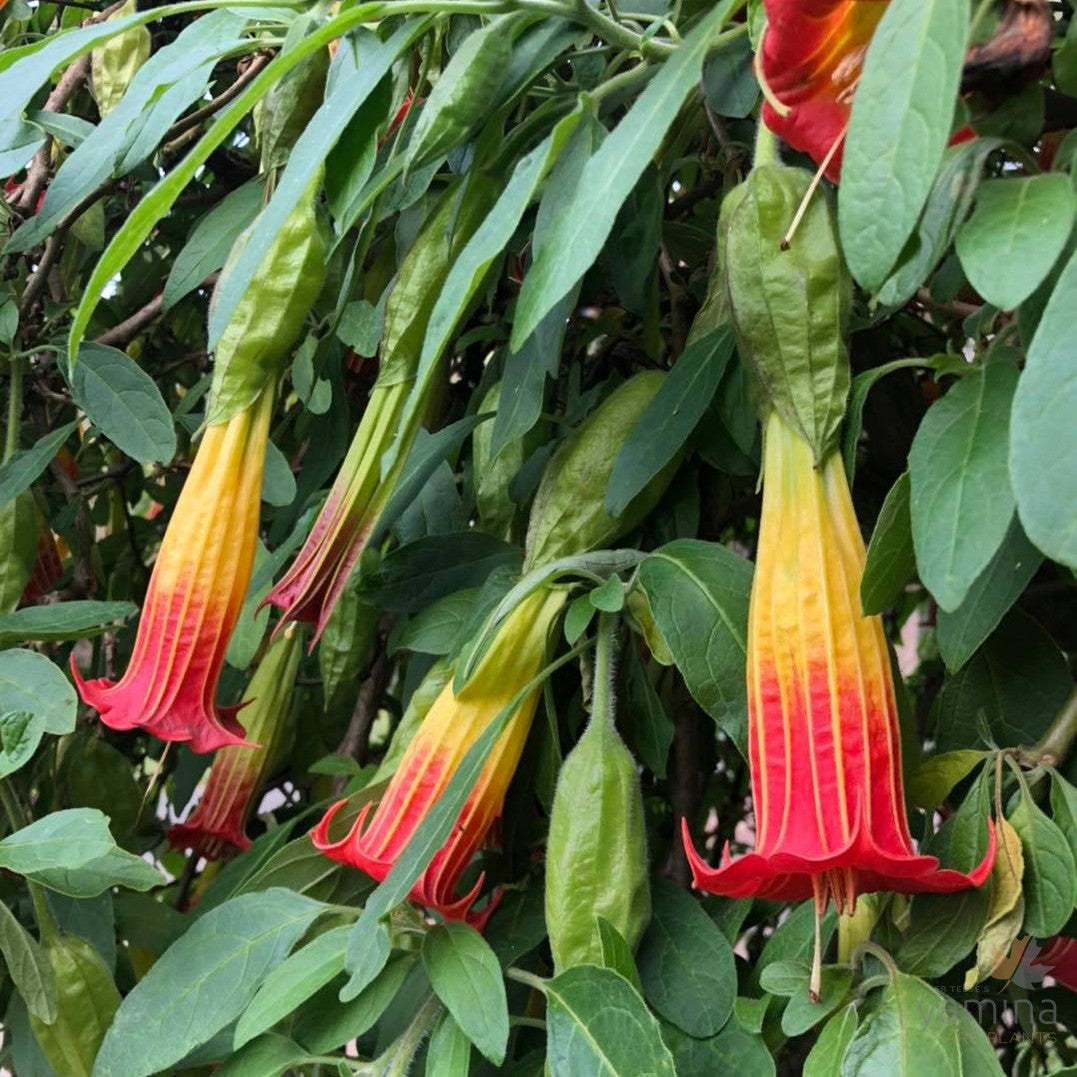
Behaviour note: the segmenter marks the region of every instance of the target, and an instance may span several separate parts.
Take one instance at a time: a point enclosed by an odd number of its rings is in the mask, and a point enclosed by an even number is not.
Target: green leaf
[[[775,1077],[775,1064],[761,1036],[745,1029],[735,1020],[730,1020],[717,1036],[705,1040],[691,1037],[672,1026],[663,1025],[663,1037],[673,1054],[677,1073],[689,1077],[720,1074],[724,1077]]]
[[[398,641],[398,647],[420,653],[444,656],[452,651],[463,627],[467,622],[479,592],[475,587],[454,592],[432,602],[409,620]]]
[[[379,517],[368,542],[371,547],[376,547],[407,508],[413,504],[423,488],[442,462],[452,457],[470,433],[492,416],[488,414],[468,416],[432,434],[421,431],[408,457],[393,491]],[[388,456],[382,462],[383,474],[388,474]],[[400,429],[406,429],[402,419]]]
[[[877,1006],[856,1030],[845,1053],[841,1070],[842,1077],[865,1077],[885,1073],[891,1077],[922,1077],[926,1074],[954,1074],[962,1072],[957,1031],[946,1010],[947,1000],[917,978],[898,972],[883,990]]]
[[[1053,768],[1050,768],[1051,787],[1050,800],[1053,818],[1068,840],[1072,852],[1077,863],[1077,789]]]
[[[363,931],[358,922],[349,935],[345,952],[345,966],[350,975],[350,979],[340,992],[339,1001],[346,1003],[356,998],[372,984],[385,968],[391,955],[391,941],[385,921],[373,921],[373,914],[368,914],[368,922],[373,924],[372,930]]]
[[[1025,903],[1024,931],[1036,937],[1048,938],[1058,933],[1070,918],[1077,896],[1077,868],[1067,839],[1056,824],[1040,809],[1027,791],[1023,790],[1020,802],[1008,820],[1020,837],[1025,861],[1023,888]]]
[[[1073,682],[1065,658],[1046,631],[1020,610],[1013,610],[961,671],[947,679],[936,702],[936,734],[940,752],[979,744],[981,714],[999,747],[1034,744],[1042,736],[1071,693]]]
[[[858,443],[861,435],[863,410],[870,390],[882,377],[902,369],[919,368],[932,365],[931,359],[914,358],[896,360],[868,370],[856,376],[852,381],[842,438],[842,455],[850,485],[852,485],[856,468]]]
[[[661,144],[689,93],[697,84],[711,43],[738,5],[731,0],[723,0],[702,18],[635,101],[623,119],[589,159],[571,200],[551,228],[525,278],[518,299],[510,347],[518,351],[552,307],[569,292],[599,256],[621,208]]]
[[[0,946],[7,972],[30,1013],[43,1022],[50,1023],[55,1020],[58,1012],[56,987],[51,969],[38,944],[21,925],[4,902],[0,902]]]
[[[290,956],[267,976],[248,1007],[244,1011],[235,1028],[234,1049],[238,1050],[290,1014],[302,1003],[343,971],[346,940],[350,929],[350,925],[337,927],[325,932]]]
[[[797,961],[802,963],[811,959],[814,941],[815,925],[814,903],[809,900],[797,905],[787,918],[780,923],[763,947],[753,973],[752,982],[757,986],[762,972],[773,962]],[[837,925],[837,914],[831,909],[824,915],[820,935],[822,947],[827,947]]]
[[[376,1023],[393,1000],[416,961],[413,955],[403,955],[391,961],[370,985],[350,1002],[343,1003],[338,999],[342,981],[336,981],[326,986],[299,1010],[293,1023],[292,1034],[313,1053],[323,1053],[337,1049],[349,1041],[360,1037]]]
[[[70,380],[74,399],[90,420],[126,455],[145,465],[171,462],[176,450],[176,437],[172,417],[154,380],[123,351],[98,343],[87,343],[80,346],[78,361],[72,368]]]
[[[903,971],[928,978],[935,978],[945,974],[972,951],[986,922],[990,907],[991,887],[986,886],[978,889],[971,888],[950,894],[924,893],[916,895],[911,904],[911,926],[904,936],[894,956]],[[979,824],[982,830],[986,831],[986,821],[981,817]]]
[[[929,194],[949,138],[968,35],[970,0],[891,0],[871,40],[855,95],[844,150],[839,198],[839,230],[851,273],[871,293],[882,285],[912,233]]]
[[[623,582],[616,576],[612,576],[605,583],[588,593],[588,600],[595,610],[610,613],[617,613],[624,607],[625,593]]]
[[[1077,569],[1077,456],[1077,440],[1073,436],[1071,419],[1077,408],[1077,379],[1074,375],[1072,357],[1073,310],[1077,309],[1077,253],[1066,266],[1045,309],[1028,352],[1028,358],[1013,400],[1009,463],[1020,519],[1030,540],[1050,558]]]
[[[640,945],[637,964],[647,1000],[658,1013],[692,1036],[704,1038],[717,1034],[729,1019],[737,992],[737,980],[732,950],[727,939],[689,893],[668,883],[655,880],[651,921]]]
[[[51,432],[40,439],[30,449],[17,451],[14,455],[0,466],[0,507],[30,487],[46,468],[57,452],[77,426],[77,421],[73,421]]]
[[[71,869],[78,868],[114,849],[114,842],[108,829],[107,817],[95,809],[79,808],[53,812],[14,832],[0,842],[0,866],[16,874],[29,875],[52,869]]]
[[[228,1057],[220,1067],[214,1069],[215,1077],[279,1077],[286,1073],[295,1072],[293,1068],[308,1060],[306,1051],[298,1044],[284,1036],[273,1033],[266,1033],[240,1050]]]
[[[129,602],[108,602],[89,600],[77,600],[46,605],[26,607],[0,617],[0,647],[23,642],[50,642],[74,640],[96,636],[116,626],[116,622],[128,619],[137,612],[137,607]]]
[[[1011,364],[999,361],[972,370],[931,407],[920,426],[909,453],[910,505],[913,539],[920,576],[943,610],[957,609],[997,551],[1009,528],[1015,505],[1007,464],[1010,411],[1019,374]]]
[[[949,148],[914,233],[892,273],[879,290],[879,300],[885,306],[896,309],[903,306],[936,268],[949,248],[958,229],[967,216],[977,189],[986,158],[1004,144],[1001,139],[980,137]]]
[[[259,177],[228,193],[207,213],[193,227],[185,245],[175,257],[163,290],[162,311],[168,311],[181,299],[199,286],[212,274],[222,268],[233,245],[240,235],[253,221],[263,204],[265,186]]]
[[[843,1072],[842,1067],[844,1058],[849,1045],[857,1031],[858,1023],[857,1011],[855,1005],[848,1005],[828,1020],[804,1062],[802,1077],[830,1077]]]
[[[954,998],[945,998],[947,1016],[956,1028],[961,1064],[961,1073],[970,1077],[1003,1077],[1003,1072],[993,1045],[984,1030],[961,1001]]]
[[[642,993],[642,987],[632,949],[619,930],[603,916],[595,915],[595,931],[601,952],[602,965],[618,973],[626,979],[637,992]]]
[[[95,857],[73,868],[61,867],[49,868],[33,872],[32,876],[37,882],[53,891],[77,898],[93,898],[119,885],[129,890],[146,891],[161,885],[164,880],[155,868],[144,859],[117,846],[113,846],[105,854]]]
[[[427,933],[422,952],[423,964],[435,992],[470,1041],[496,1066],[504,1061],[509,1033],[509,1018],[504,984],[498,959],[480,934],[467,924],[456,921],[448,921]]]
[[[44,720],[41,716],[22,712],[0,713],[0,777],[4,777],[22,767],[33,755],[45,730]]]
[[[789,1038],[803,1034],[829,1015],[845,1001],[852,985],[852,968],[842,965],[823,966],[821,977],[820,998],[818,1002],[813,1001],[808,989],[808,977],[802,982],[801,988],[791,995],[781,1017],[781,1029]]]
[[[642,659],[633,646],[625,648],[623,663],[623,694],[619,709],[619,724],[629,745],[640,762],[659,778],[666,778],[668,756],[674,734],[673,722],[652,682]]]
[[[297,488],[295,477],[287,458],[274,442],[267,440],[261,499],[267,504],[277,507],[289,506],[295,500]]]
[[[751,563],[719,544],[693,540],[677,540],[649,554],[639,566],[639,581],[650,601],[654,618],[694,699],[708,712],[745,755],[747,747],[747,700],[745,673],[748,606],[752,575]]]
[[[488,115],[491,102],[496,99],[511,58],[514,18],[502,17],[471,32],[453,53],[422,107],[406,150],[404,166],[406,173],[443,157],[447,152],[465,141],[475,127]]]
[[[949,671],[960,670],[998,625],[1036,573],[1043,561],[1043,556],[1028,540],[1019,521],[1015,515],[1000,547],[983,572],[972,585],[961,605],[952,611],[939,610],[936,637],[940,653]]]
[[[536,190],[580,121],[584,110],[578,108],[562,119],[537,147],[518,161],[495,204],[471,237],[452,265],[428,321],[413,387],[400,422],[404,428],[418,412],[426,407],[426,389],[437,369],[437,364],[467,306],[478,289],[490,267],[509,242]],[[390,468],[395,460],[395,449],[391,449],[382,467]]]
[[[404,20],[387,41],[382,42],[372,35],[364,39],[363,61],[352,78],[335,79],[325,100],[304,128],[291,151],[287,164],[277,180],[272,197],[249,234],[243,249],[216,291],[208,328],[208,346],[215,346],[270,250],[277,236],[307,191],[326,158],[359,108],[377,88],[402,51],[415,41],[429,27],[425,19]],[[278,54],[275,64],[301,53],[303,58],[318,50],[309,48],[311,43],[322,38],[328,26],[341,21],[339,16],[291,49]]]
[[[86,285],[72,322],[68,345],[69,358],[73,360],[77,354],[92,316],[111,279],[124,268],[215,150],[228,139],[234,129],[261,98],[292,69],[371,15],[370,5],[360,5],[334,17],[293,47],[278,54],[237,97],[218,113],[205,133],[175,168],[160,180],[127,217],[98,261]],[[180,12],[216,7],[216,0],[198,0],[192,3],[158,8],[131,18],[131,26]],[[264,7],[259,0],[240,0],[230,6]],[[15,69],[9,68],[0,78],[0,86],[4,85]],[[128,19],[109,23],[113,31]],[[275,219],[264,213],[263,223]],[[7,97],[0,94],[0,99],[7,104]],[[298,144],[291,157],[297,156]],[[237,280],[234,272],[229,280]],[[86,44],[83,51],[93,47]]]
[[[377,569],[366,578],[360,592],[363,599],[384,609],[402,612],[417,612],[433,602],[457,591],[481,586],[492,572],[500,566],[507,565],[517,568],[520,562],[520,550],[497,538],[479,531],[470,530],[425,537],[398,548],[386,556]]]
[[[674,459],[707,411],[733,353],[734,337],[730,329],[721,329],[688,346],[679,358],[624,443],[615,461],[604,496],[605,510],[613,516],[620,516],[632,501],[664,467]]]
[[[611,970],[581,964],[542,984],[547,1000],[547,1063],[552,1077],[652,1077],[673,1077],[675,1071],[673,1057],[662,1041],[659,1025],[626,979]]]
[[[910,476],[906,470],[897,480],[885,499],[867,549],[865,568],[861,580],[860,595],[863,614],[869,615],[882,613],[898,601],[910,580],[915,577],[916,565],[910,509]]]
[[[986,758],[986,752],[967,749],[963,749],[930,756],[907,781],[906,793],[910,804],[931,812],[944,801],[954,786],[969,774],[975,766]]]
[[[507,891],[495,911],[485,931],[484,936],[496,954],[502,967],[506,967],[531,951],[547,937],[544,910],[544,894],[541,886],[531,886],[526,889]]]
[[[985,183],[978,189],[976,210],[957,235],[956,250],[969,281],[985,300],[1003,311],[1013,310],[1032,293],[1048,274],[1067,243],[1075,214],[1075,194],[1069,178],[1057,172],[1024,177],[1013,176]]]
[[[124,1000],[101,1046],[94,1068],[95,1077],[147,1077],[175,1064],[226,1026],[243,1012],[266,975],[277,967],[325,906],[287,890],[277,888],[235,898],[201,916],[158,960]]]
[[[425,1073],[426,1077],[468,1077],[470,1069],[471,1043],[463,1031],[449,1013],[445,1013],[435,1028],[428,1047]]]

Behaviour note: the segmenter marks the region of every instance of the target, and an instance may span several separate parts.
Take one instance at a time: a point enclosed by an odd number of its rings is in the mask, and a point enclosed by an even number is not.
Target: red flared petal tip
[[[342,799],[330,807],[323,818],[310,832],[312,842],[317,849],[332,859],[363,871],[379,882],[384,880],[393,866],[393,862],[372,857],[362,849],[363,828],[370,810],[374,806],[373,802],[363,805],[356,820],[344,837],[335,841],[329,836],[329,828],[336,815],[347,803],[347,799]]]
[[[701,859],[692,845],[685,824],[682,829],[695,887],[709,893],[734,898],[762,898],[781,901],[801,901],[813,896],[813,879],[840,871],[852,870],[855,895],[880,891],[907,893],[930,892],[952,892],[983,885],[990,874],[996,854],[997,839],[993,823],[988,819],[989,836],[987,854],[976,868],[968,873],[940,867],[937,857],[922,855],[896,856],[854,839],[846,848],[826,857],[811,858],[787,853],[760,854],[752,852],[730,861],[727,844],[720,868],[712,868]]]

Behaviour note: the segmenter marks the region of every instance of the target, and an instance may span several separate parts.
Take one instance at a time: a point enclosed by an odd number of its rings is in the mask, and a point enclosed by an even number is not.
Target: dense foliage
[[[0,382],[7,405],[0,482],[0,1061],[18,1077],[184,1074],[682,1074],[1048,1074],[1077,1068],[1077,787],[1077,344],[1077,20],[1071,0],[341,0],[80,3],[0,0]]]

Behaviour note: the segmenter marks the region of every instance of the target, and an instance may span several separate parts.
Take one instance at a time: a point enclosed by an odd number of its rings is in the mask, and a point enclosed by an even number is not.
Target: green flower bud
[[[546,467],[531,510],[525,550],[525,569],[557,559],[608,546],[635,528],[650,513],[667,488],[680,459],[675,459],[648,484],[617,518],[604,511],[603,501],[614,463],[630,433],[661,386],[665,374],[656,370],[636,375],[613,392],[564,441]]]

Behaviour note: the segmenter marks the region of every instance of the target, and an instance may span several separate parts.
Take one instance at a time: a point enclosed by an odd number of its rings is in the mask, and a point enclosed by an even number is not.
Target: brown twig
[[[367,676],[360,689],[348,728],[337,750],[337,754],[353,758],[361,765],[366,763],[370,733],[391,675],[392,667],[384,642],[385,637],[381,637]],[[342,776],[335,781],[338,793],[346,782],[346,776]]]
[[[52,138],[48,135],[43,144],[35,154],[21,188],[16,205],[21,210],[33,212],[42,189],[48,180],[52,156]],[[72,63],[64,73],[46,100],[43,111],[57,113],[61,111],[86,78],[90,71],[91,55],[87,53]]]
[[[183,148],[195,135],[197,129],[203,121],[212,116],[241,93],[246,87],[270,61],[271,57],[270,53],[259,53],[253,57],[235,81],[224,91],[201,108],[174,124],[166,134],[160,151],[167,156]]]
[[[75,516],[75,547],[73,551],[74,563],[70,591],[74,595],[86,596],[91,593],[93,580],[92,559],[92,534],[91,525],[85,501],[81,495],[77,484],[56,458],[49,463],[50,471],[59,484],[67,500],[75,502],[78,506]]]
[[[159,316],[163,301],[163,293],[159,293],[127,318],[95,338],[97,343],[120,347],[128,343]]]

